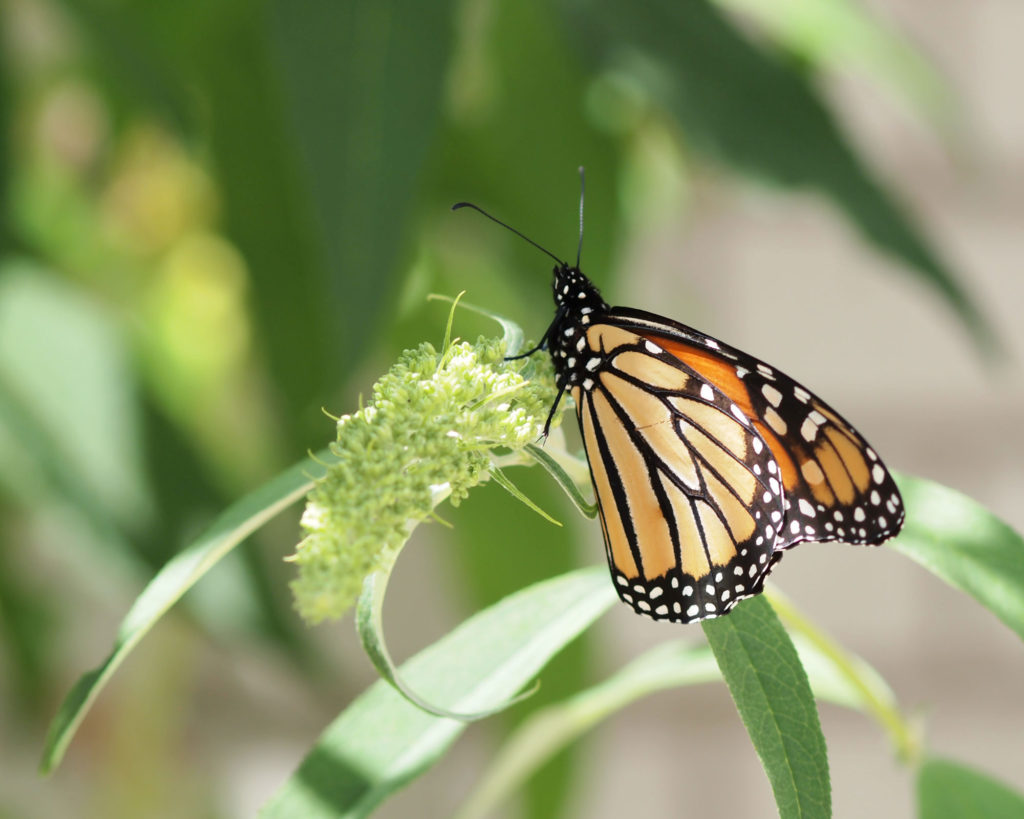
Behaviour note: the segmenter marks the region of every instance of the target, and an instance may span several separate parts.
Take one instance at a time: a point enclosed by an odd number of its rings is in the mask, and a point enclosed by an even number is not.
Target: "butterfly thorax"
[[[558,386],[568,389],[585,384],[601,360],[588,349],[586,334],[587,328],[596,317],[605,313],[610,309],[598,290],[578,268],[561,265],[554,269],[554,298],[557,310],[555,319],[548,331],[546,341],[553,360]]]

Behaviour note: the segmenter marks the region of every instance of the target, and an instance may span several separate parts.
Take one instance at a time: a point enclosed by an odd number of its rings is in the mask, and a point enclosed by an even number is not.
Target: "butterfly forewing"
[[[822,400],[788,376],[753,357],[677,323],[642,311],[615,309],[616,320],[661,346],[689,370],[707,379],[728,396],[752,422],[776,457],[785,493],[785,520],[774,547],[779,551],[801,542],[842,540],[851,543],[877,545],[900,531],[904,517],[903,503],[893,478],[872,449],[854,428]]]
[[[898,533],[904,520],[903,504],[893,478],[860,434],[827,404],[792,379],[759,360],[680,323],[642,310],[609,306],[578,265],[582,239],[582,192],[581,188],[581,231],[575,266],[565,262],[523,234],[474,205],[459,203],[453,207],[471,207],[523,238],[555,260],[553,290],[556,312],[539,345],[522,356],[547,348],[553,361],[558,392],[543,429],[546,435],[565,391],[573,396],[598,502],[608,561],[619,596],[641,614],[688,623],[725,613],[739,600],[760,592],[765,578],[787,548],[804,541],[836,540],[875,545]]]
[[[588,378],[573,393],[599,505],[608,558],[620,597],[641,613],[685,623],[727,612],[738,600],[759,592],[773,559],[773,546],[784,518],[784,501],[777,462],[760,433],[729,397],[658,344],[637,334],[598,322],[586,330]]]

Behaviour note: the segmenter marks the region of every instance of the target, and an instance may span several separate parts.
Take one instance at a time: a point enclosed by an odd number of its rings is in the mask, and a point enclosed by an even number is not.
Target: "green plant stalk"
[[[455,819],[482,819],[490,814],[548,760],[564,747],[601,722],[630,704],[658,691],[689,685],[720,680],[721,676],[709,648],[705,646],[688,646],[676,641],[660,645],[634,660],[611,677],[561,702],[536,712],[505,743],[473,791],[455,815]]]
[[[854,660],[843,648],[809,620],[776,587],[766,587],[764,594],[788,630],[802,636],[832,662],[839,672],[859,694],[865,709],[883,728],[892,742],[899,760],[912,767],[916,767],[922,756],[922,744],[919,732],[913,723],[904,716],[894,701],[883,696],[864,676]]]

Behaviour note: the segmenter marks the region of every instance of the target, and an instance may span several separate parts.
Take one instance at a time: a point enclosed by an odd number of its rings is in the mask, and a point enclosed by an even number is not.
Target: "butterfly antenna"
[[[585,171],[582,165],[578,169],[580,177],[580,192],[579,215],[579,236],[576,263],[576,268],[579,269],[583,240],[584,214]]]
[[[456,210],[467,207],[473,209],[494,222],[512,232],[550,257],[560,264],[567,267],[567,263],[519,231],[488,213],[477,205],[467,202],[460,202],[452,205],[452,210]]]

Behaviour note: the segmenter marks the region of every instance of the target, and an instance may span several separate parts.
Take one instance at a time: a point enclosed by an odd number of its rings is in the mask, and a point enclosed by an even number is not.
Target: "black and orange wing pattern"
[[[875,545],[898,533],[904,520],[903,504],[894,480],[873,449],[851,425],[812,392],[760,360],[672,320],[640,310],[609,306],[578,266],[582,240],[582,192],[581,229],[576,265],[571,265],[473,204],[459,202],[454,208],[471,207],[525,239],[557,262],[554,272],[555,316],[539,345],[524,356],[546,348],[552,357],[559,391],[545,426],[546,434],[564,391],[572,394],[596,492],[609,565],[619,596],[639,613],[658,619],[691,622],[725,614],[740,600],[761,592],[765,578],[787,549],[800,542],[837,540]]]
[[[639,613],[658,619],[689,623],[727,613],[738,601],[761,592],[765,578],[789,547],[804,541],[840,540],[874,545],[899,532],[903,519],[903,504],[891,475],[857,431],[828,405],[792,379],[759,360],[677,322],[639,310],[608,306],[580,269],[563,265],[555,269],[556,316],[543,341],[552,354],[559,387],[573,395],[598,502],[607,556],[618,594]]]
[[[619,596],[637,611],[657,619],[687,622],[724,614],[741,599],[758,593],[775,557],[773,547],[784,518],[784,500],[777,460],[755,427],[730,398],[656,342],[630,330],[598,322],[586,331],[589,378],[572,389],[598,502],[608,559]]]
[[[896,534],[902,526],[905,511],[894,480],[878,456],[859,433],[829,405],[787,375],[749,355],[676,322],[640,310],[614,308],[611,320],[628,326],[658,342],[688,368],[706,378],[735,402],[768,444],[777,459],[785,495],[785,524],[774,546],[777,551],[805,541],[840,541],[856,544],[877,545]]]

